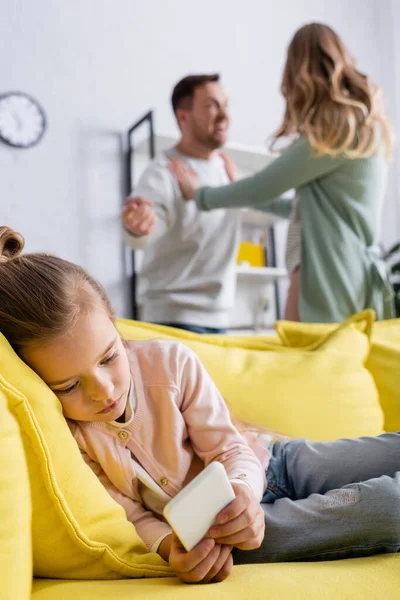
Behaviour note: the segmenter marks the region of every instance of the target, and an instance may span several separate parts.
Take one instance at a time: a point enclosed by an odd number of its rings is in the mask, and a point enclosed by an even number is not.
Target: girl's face
[[[89,312],[81,316],[72,332],[65,338],[61,338],[48,344],[24,349],[22,355],[23,359],[46,383],[58,397],[62,405],[64,415],[68,418],[79,421],[97,421],[106,422],[118,419],[125,412],[130,386],[130,371],[128,359],[125,349],[112,321],[104,309],[94,308]]]

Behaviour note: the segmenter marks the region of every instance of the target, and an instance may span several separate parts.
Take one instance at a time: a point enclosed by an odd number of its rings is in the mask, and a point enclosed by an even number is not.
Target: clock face
[[[12,146],[22,148],[27,148],[33,146],[40,140],[44,133],[46,125],[46,120],[44,112],[40,105],[31,97],[23,93],[15,92],[0,96],[0,139],[4,142]]]

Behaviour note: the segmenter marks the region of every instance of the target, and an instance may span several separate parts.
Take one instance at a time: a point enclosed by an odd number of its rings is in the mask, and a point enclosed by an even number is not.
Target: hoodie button
[[[126,440],[128,438],[128,434],[127,432],[122,430],[118,433],[118,437],[122,440]]]
[[[169,483],[167,478],[166,477],[163,477],[162,479],[161,477],[160,484],[163,486],[169,485],[167,484]]]

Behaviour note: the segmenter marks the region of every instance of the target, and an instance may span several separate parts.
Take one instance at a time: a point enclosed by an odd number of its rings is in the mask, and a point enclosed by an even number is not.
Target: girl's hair
[[[35,344],[42,344],[66,335],[73,330],[79,316],[96,306],[102,306],[113,320],[114,317],[110,303],[103,287],[97,282],[83,269],[77,265],[49,254],[35,253],[20,255],[24,245],[24,238],[8,227],[0,227],[0,331],[18,354],[23,347]]]
[[[368,77],[357,70],[355,61],[350,55],[337,34],[328,26],[318,23],[311,23],[300,28],[294,36],[289,46],[281,86],[281,91],[286,101],[286,108],[283,121],[273,138],[270,148],[273,148],[278,138],[298,134],[304,135],[317,154],[342,155],[348,158],[359,158],[371,156],[378,150],[382,150],[387,158],[391,156],[393,141],[392,131],[383,107],[382,92]]]

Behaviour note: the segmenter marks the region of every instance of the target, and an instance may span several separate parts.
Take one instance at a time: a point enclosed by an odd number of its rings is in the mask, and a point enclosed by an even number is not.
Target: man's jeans
[[[216,328],[200,326],[193,325],[181,323],[161,322],[158,325],[162,325],[182,329],[191,332],[201,334],[226,334],[227,330],[224,328]]]
[[[248,551],[234,550],[234,564],[298,561],[330,560],[396,552],[400,550],[400,432],[356,439],[344,439],[332,442],[311,443],[305,440],[274,443],[271,448],[272,456],[267,473],[268,485],[262,501],[266,524],[264,541],[259,549]]]

